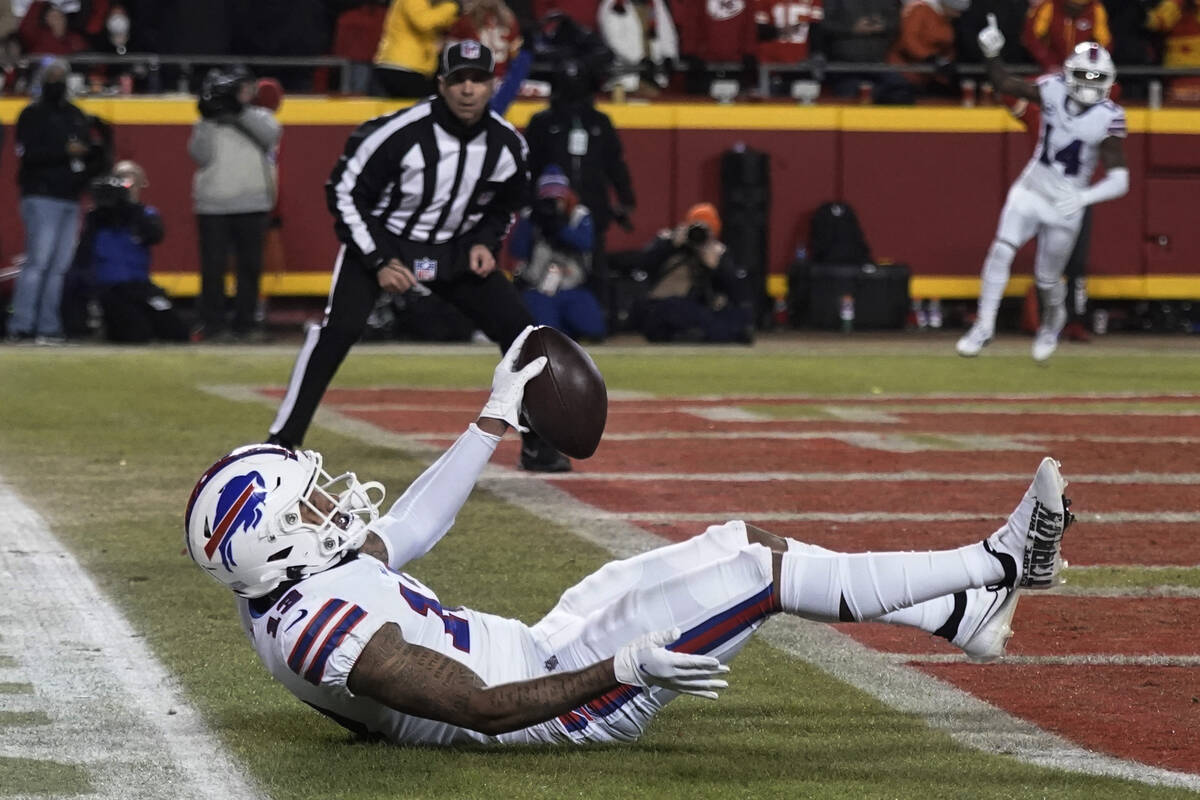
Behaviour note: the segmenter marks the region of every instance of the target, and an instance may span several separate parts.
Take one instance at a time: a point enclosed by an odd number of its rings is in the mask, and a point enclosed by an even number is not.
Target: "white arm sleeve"
[[[379,535],[388,549],[388,566],[395,569],[425,554],[441,539],[454,523],[456,515],[469,496],[481,472],[499,443],[500,437],[486,433],[472,423],[450,448],[416,479],[386,513],[370,525],[369,529]]]
[[[1082,191],[1081,196],[1084,205],[1090,205],[1122,197],[1128,192],[1129,184],[1129,170],[1124,167],[1115,167],[1108,170],[1104,178]]]

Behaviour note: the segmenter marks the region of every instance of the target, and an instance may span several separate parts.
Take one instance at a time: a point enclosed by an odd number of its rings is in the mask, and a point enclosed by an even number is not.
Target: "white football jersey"
[[[1058,197],[1064,185],[1079,189],[1086,188],[1090,183],[1098,160],[1100,143],[1110,137],[1126,138],[1127,132],[1124,108],[1109,100],[1085,108],[1069,98],[1062,74],[1041,76],[1036,82],[1041,98],[1041,128],[1037,145],[1019,180],[1028,188],[1050,198]]]
[[[565,740],[566,732],[556,720],[495,738],[444,723],[402,714],[368,698],[354,696],[346,687],[348,676],[364,646],[386,622],[398,624],[407,642],[429,648],[466,665],[490,685],[528,679],[545,672],[528,627],[518,621],[461,608],[445,609],[430,589],[407,574],[394,571],[373,557],[361,555],[352,560],[299,582],[267,610],[256,614],[249,601],[239,598],[238,603],[243,625],[259,656],[272,675],[300,699],[359,734],[379,734],[398,742],[442,745],[460,742],[547,742]]]

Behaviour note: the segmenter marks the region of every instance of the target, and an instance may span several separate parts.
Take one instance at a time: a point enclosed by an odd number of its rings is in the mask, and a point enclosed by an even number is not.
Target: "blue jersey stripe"
[[[332,616],[347,603],[345,601],[337,599],[330,599],[304,629],[287,661],[288,667],[298,674],[318,634]]]
[[[303,677],[311,683],[318,685],[323,676],[325,665],[330,655],[341,643],[347,634],[366,616],[366,612],[356,605],[353,605],[327,637]]]

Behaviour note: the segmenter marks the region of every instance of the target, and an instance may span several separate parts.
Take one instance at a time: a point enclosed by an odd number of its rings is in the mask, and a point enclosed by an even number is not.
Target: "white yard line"
[[[552,474],[546,477],[556,481],[628,481],[632,482],[703,481],[730,483],[748,483],[786,481],[802,483],[823,482],[868,482],[872,483],[917,482],[951,483],[960,481],[989,483],[1027,481],[1032,478],[1032,472],[1006,473],[933,472],[909,470],[890,472],[723,472],[714,473],[692,472],[677,473],[667,472],[576,472]],[[1200,485],[1200,473],[1158,473],[1134,472],[1106,474],[1069,474],[1069,482],[1077,484],[1156,485]]]
[[[1095,753],[1042,730],[947,683],[934,678],[859,643],[830,626],[779,615],[765,625],[760,634],[776,648],[808,662],[894,708],[919,716],[963,745],[990,753],[1008,755],[1045,767],[1200,791],[1200,775],[1176,772]],[[542,478],[525,475],[523,480],[512,480],[513,469],[493,464],[487,467],[478,485],[547,522],[562,526],[621,559],[668,542],[631,524],[626,518],[583,503]],[[316,423],[373,446],[392,446],[432,461],[443,451],[422,436],[396,434],[326,408],[318,411]],[[232,400],[270,405],[274,403],[249,387],[204,387],[206,391]],[[982,515],[874,515],[881,519],[918,518],[997,519],[995,511]],[[670,514],[637,514],[629,518],[679,521],[688,515]],[[711,522],[715,515],[694,515]],[[758,521],[771,515],[753,514]]]
[[[86,796],[100,800],[175,800],[251,800],[264,796],[222,748],[184,696],[176,682],[150,652],[143,639],[105,597],[88,574],[51,533],[47,524],[0,478],[0,654],[13,659],[12,666],[0,666],[0,681],[32,684],[33,694],[0,694],[0,708],[45,713],[50,724],[5,727],[0,738],[0,756],[49,760],[83,767],[93,781],[94,793]]]

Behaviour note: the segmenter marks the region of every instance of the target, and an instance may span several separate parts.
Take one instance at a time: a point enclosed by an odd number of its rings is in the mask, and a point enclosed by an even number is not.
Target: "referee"
[[[526,204],[529,187],[526,143],[516,129],[488,108],[494,89],[494,56],[487,46],[468,40],[447,47],[442,53],[438,94],[409,108],[365,122],[351,136],[326,185],[327,200],[341,245],[335,264],[331,292],[322,324],[309,328],[291,375],[289,387],[270,431],[269,441],[293,448],[300,445],[323,394],[353,344],[359,339],[380,292],[433,292],[458,308],[505,351],[525,326],[535,323],[510,281],[497,268],[496,255],[515,213]],[[570,461],[531,432],[524,435],[519,466],[530,471],[558,472],[571,470]]]

